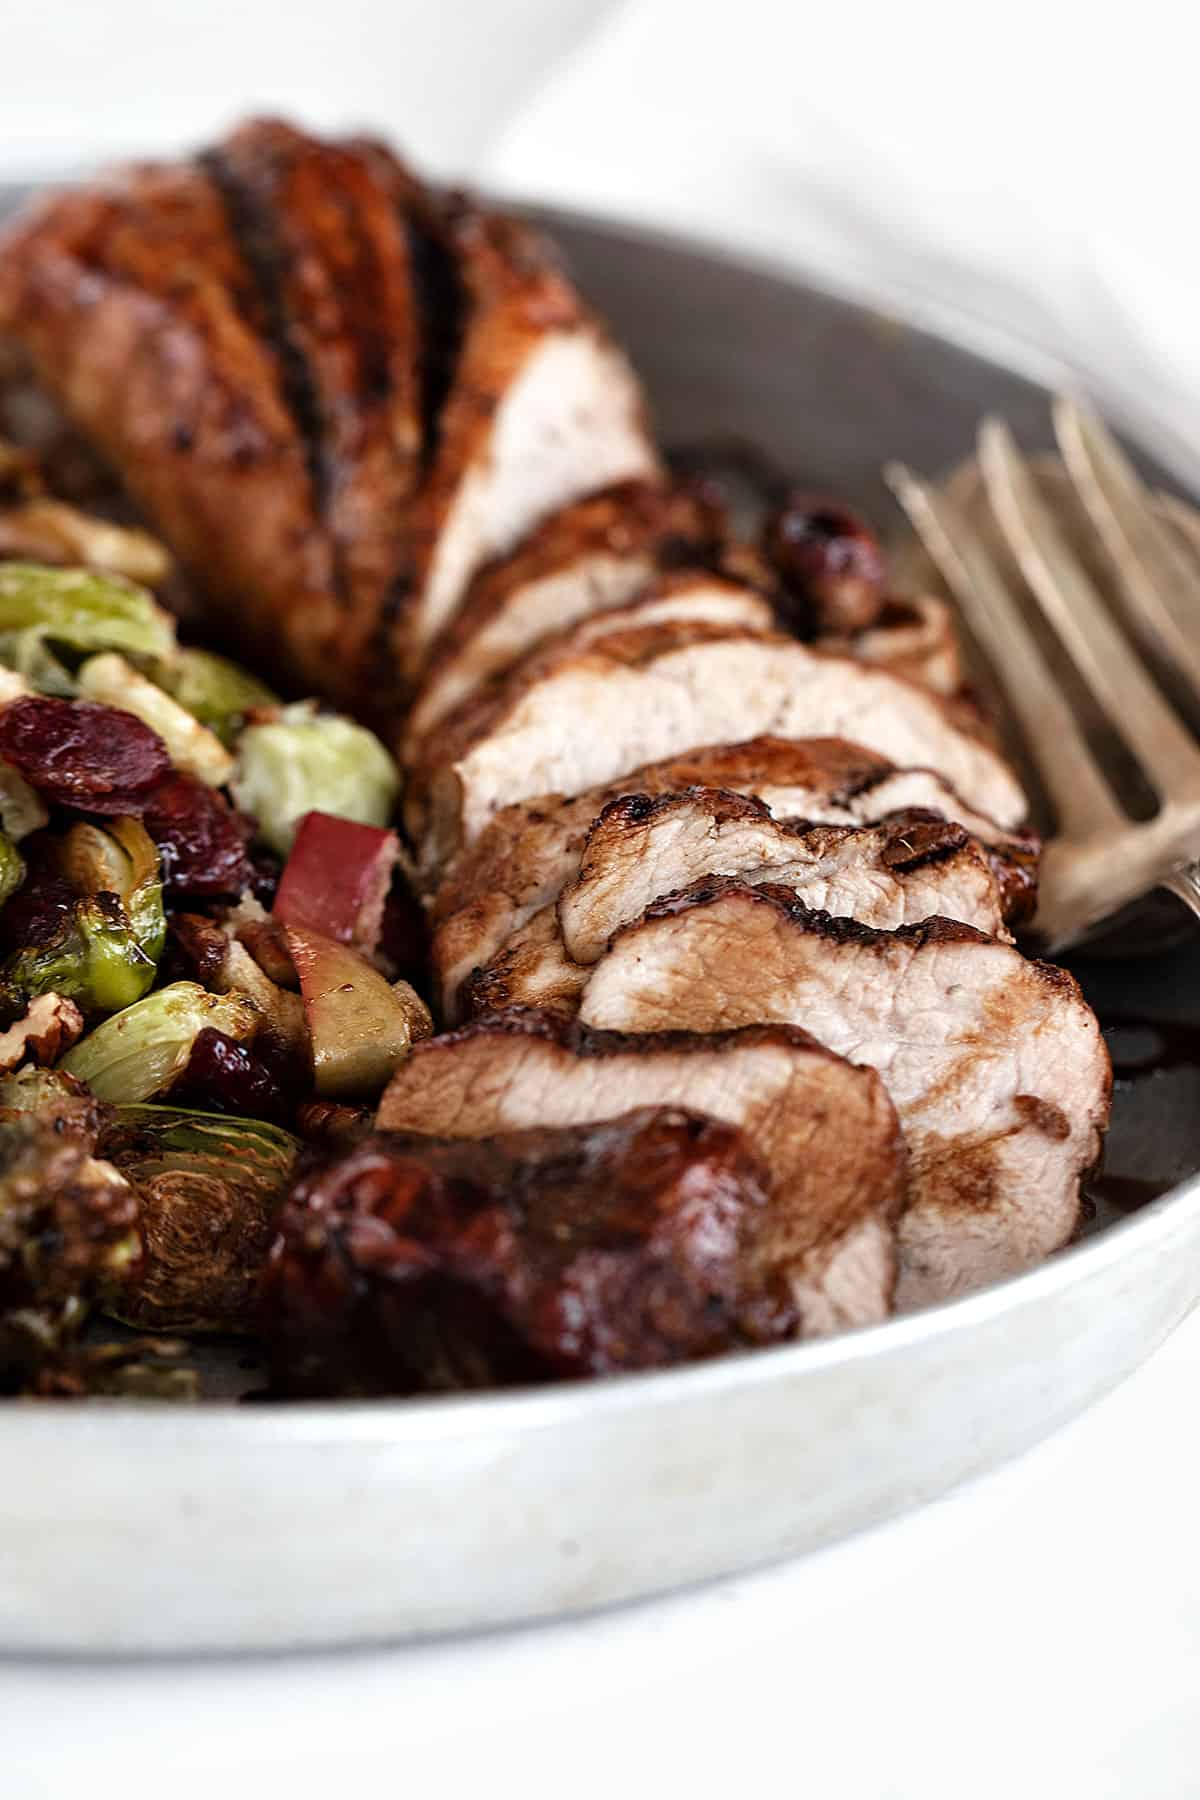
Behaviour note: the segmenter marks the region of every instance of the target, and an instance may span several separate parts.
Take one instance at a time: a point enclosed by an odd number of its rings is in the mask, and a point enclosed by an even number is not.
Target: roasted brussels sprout
[[[278,709],[280,702],[270,689],[232,661],[210,652],[194,648],[182,648],[168,660],[150,670],[151,677],[196,720],[215,734],[227,748],[232,748],[250,713],[261,709]]]
[[[120,1106],[101,1140],[102,1153],[133,1186],[138,1197],[145,1256],[134,1278],[113,1283],[105,1296],[106,1307],[116,1318],[142,1329],[244,1331],[253,1327],[258,1279],[272,1238],[277,1205],[291,1178],[300,1146],[290,1133],[264,1122],[159,1106]]]
[[[87,1082],[98,1099],[119,1105],[143,1102],[162,1092],[186,1068],[196,1037],[209,1027],[240,1043],[253,1035],[261,1022],[257,1007],[243,994],[212,995],[194,982],[180,981],[147,995],[95,1028],[69,1053],[60,1066],[68,1073]]]
[[[138,672],[124,657],[110,651],[85,660],[78,673],[78,688],[82,697],[134,714],[159,735],[167,747],[174,769],[193,775],[210,786],[219,787],[230,778],[235,761],[218,737],[152,680]]]
[[[313,810],[374,826],[387,825],[399,794],[399,773],[393,760],[375,734],[339,715],[320,714],[309,701],[282,708],[275,720],[250,725],[239,738],[237,750],[238,767],[231,786],[239,808],[257,817],[261,839],[283,856],[290,851],[300,819]]]
[[[49,941],[16,951],[0,969],[0,995],[12,1013],[34,996],[55,992],[75,1001],[86,1015],[113,1013],[142,999],[155,977],[155,961],[140,947],[132,924],[119,900],[109,892],[78,899],[62,916]]]

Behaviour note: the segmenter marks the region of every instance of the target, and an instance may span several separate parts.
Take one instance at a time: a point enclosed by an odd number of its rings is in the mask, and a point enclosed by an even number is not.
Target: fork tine
[[[890,463],[884,471],[887,482],[947,582],[988,661],[1000,679],[1054,805],[1060,835],[1078,840],[1127,823],[1025,620],[1021,606],[978,535],[953,504],[900,463]]]
[[[1054,427],[1063,458],[1084,506],[1113,563],[1130,604],[1153,635],[1163,656],[1186,674],[1200,695],[1200,588],[1194,557],[1189,558],[1154,514],[1148,492],[1106,426],[1097,416],[1074,400],[1060,395],[1053,405]]]
[[[990,503],[1034,595],[1099,704],[1141,762],[1144,771],[1163,801],[1191,796],[1200,788],[1200,750],[1150,679],[1131,643],[1116,629],[1100,597],[1038,493],[1006,424],[991,418],[980,427],[979,456]]]
[[[1187,563],[1194,581],[1200,585],[1200,515],[1193,506],[1175,496],[1159,491],[1153,496],[1156,514],[1168,527],[1174,547]]]

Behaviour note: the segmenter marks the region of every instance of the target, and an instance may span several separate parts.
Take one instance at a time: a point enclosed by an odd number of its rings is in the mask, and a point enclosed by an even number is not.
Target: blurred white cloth
[[[1196,10],[1172,0],[1098,9],[1072,0],[1011,0],[987,9],[944,0],[814,6],[809,0],[741,0],[719,9],[685,0],[623,0],[600,17],[486,147],[479,170],[505,187],[609,213],[686,228],[723,243],[800,264],[859,294],[959,315],[980,336],[992,328],[1074,365],[1115,414],[1143,431],[1166,426],[1180,442],[1175,461],[1200,469],[1200,251],[1194,225]]]
[[[1119,418],[1174,433],[1179,468],[1200,467],[1200,334],[1196,327],[1194,10],[1175,0],[1104,9],[1068,0],[1009,0],[988,9],[942,0],[812,6],[801,0],[624,0],[339,0],[241,1],[73,0],[50,8],[1,8],[0,175],[60,170],[108,155],[194,143],[251,108],[279,107],[321,125],[369,122],[438,167],[503,189],[678,228],[815,271],[838,286],[956,317],[1071,362]],[[5,1800],[73,1791],[259,1792],[265,1778],[287,1794],[399,1790],[426,1776],[435,1792],[549,1793],[807,1791],[844,1800],[989,1800],[1014,1793],[1165,1800],[1195,1794],[1200,1753],[1200,1564],[1194,1553],[1200,1482],[1192,1425],[1200,1379],[1200,1317],[1118,1395],[1021,1464],[918,1516],[805,1563],[617,1615],[463,1644],[266,1663],[90,1669],[0,1662],[0,1742]]]

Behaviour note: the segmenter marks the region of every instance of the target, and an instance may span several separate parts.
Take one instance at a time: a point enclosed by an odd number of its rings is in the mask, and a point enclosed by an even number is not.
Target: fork
[[[1132,903],[1166,888],[1200,918],[1200,747],[1136,647],[1139,636],[1200,700],[1200,532],[1196,515],[1181,503],[1150,494],[1098,416],[1073,399],[1058,397],[1052,416],[1061,458],[1027,464],[1004,421],[988,417],[979,428],[976,463],[957,473],[948,492],[918,478],[904,464],[889,463],[884,476],[963,613],[971,633],[1002,688],[1056,816],[1043,861],[1036,931],[1051,952],[1079,943]],[[1135,819],[1124,805],[1029,624],[1032,599],[1107,725],[1131,753],[1159,803],[1151,818]],[[974,475],[983,492],[1002,551],[997,555],[962,503]],[[1060,497],[1076,496],[1094,539],[1085,558],[1070,540]],[[1105,602],[1092,567],[1106,568],[1122,606],[1121,623]]]

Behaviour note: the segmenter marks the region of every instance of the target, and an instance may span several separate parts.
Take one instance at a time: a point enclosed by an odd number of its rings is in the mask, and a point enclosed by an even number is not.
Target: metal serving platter
[[[244,1650],[353,1643],[503,1624],[590,1609],[805,1552],[911,1509],[1032,1445],[1113,1386],[1152,1352],[1200,1296],[1200,1074],[1191,1023],[1200,1020],[1200,951],[1186,948],[1152,961],[1078,967],[1117,1051],[1118,1077],[1108,1168],[1085,1239],[1033,1273],[951,1305],[825,1342],[753,1353],[671,1372],[518,1393],[413,1402],[267,1406],[209,1400],[192,1407],[7,1403],[0,1415],[0,1649],[69,1652]],[[1030,446],[1046,440],[1045,394],[1026,380],[931,333],[697,247],[573,218],[553,219],[581,280],[630,347],[648,383],[666,443],[751,443],[804,482],[842,493],[885,522],[891,513],[877,470],[892,455],[934,472],[965,452],[981,412],[1001,411]],[[212,1366],[237,1371],[236,1351]]]

